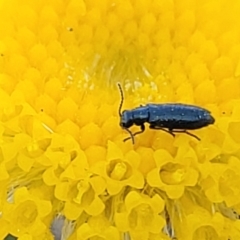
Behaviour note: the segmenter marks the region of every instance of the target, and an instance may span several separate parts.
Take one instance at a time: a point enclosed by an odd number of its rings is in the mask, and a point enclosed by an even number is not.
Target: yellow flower
[[[236,197],[240,194],[238,185],[239,183],[240,177],[239,173],[240,167],[238,163],[239,159],[235,157],[230,157],[228,161],[228,165],[227,167],[222,164],[217,163],[213,164],[205,164],[202,170],[204,177],[201,182],[201,186],[202,186],[205,193],[209,200],[216,203],[225,202],[227,206],[231,207],[239,203]]]
[[[125,232],[129,231],[134,238],[143,239],[148,239],[150,233],[156,234],[160,232],[163,227],[165,222],[163,218],[159,214],[163,211],[164,205],[164,201],[157,194],[151,198],[145,195],[142,195],[136,192],[129,192],[125,199],[125,203],[118,207],[120,209],[116,212],[115,217],[116,225],[121,231]]]
[[[227,239],[228,233],[225,231],[224,226],[224,220],[223,216],[217,213],[212,215],[212,216],[206,211],[202,209],[196,209],[193,213],[188,215],[187,220],[188,224],[186,225],[186,229],[182,229],[183,233],[184,239],[188,240],[189,239],[205,239],[208,237],[215,239],[226,237]]]
[[[181,197],[184,192],[185,186],[195,186],[198,179],[198,174],[196,170],[192,166],[191,168],[191,163],[196,162],[196,156],[193,150],[190,148],[185,152],[181,152],[177,155],[175,159],[165,150],[157,150],[154,155],[156,163],[156,168],[151,171],[147,176],[147,181],[150,186],[158,188],[161,190],[165,191],[169,198],[173,199],[177,199]]]
[[[88,222],[83,224],[78,228],[77,233],[77,239],[82,240],[86,240],[90,238],[102,239],[106,240],[111,239],[116,239],[116,240],[120,239],[120,234],[117,228],[111,225],[107,219],[100,215],[101,216],[95,217],[91,217],[88,221]]]
[[[133,151],[127,152],[125,156],[123,154],[120,148],[112,142],[108,142],[107,153],[106,161],[100,161],[93,165],[92,169],[93,173],[98,175],[102,177],[106,182],[106,186],[107,190],[110,195],[115,195],[121,192],[125,186],[130,186],[134,188],[139,189],[143,188],[144,183],[144,179],[141,173],[137,169],[139,165],[139,158],[138,154]]]
[[[28,190],[24,187],[23,187],[16,190],[14,196],[14,204],[8,203],[4,206],[3,212],[5,211],[9,213],[5,217],[9,222],[14,223],[10,228],[13,235],[17,236],[21,236],[22,233],[28,233],[32,236],[37,237],[42,234],[46,231],[46,226],[43,221],[46,216],[51,213],[52,207],[50,201],[43,200],[36,197],[30,194]]]
[[[62,181],[56,184],[55,190],[55,194],[56,198],[66,203],[63,210],[65,216],[70,220],[75,220],[79,218],[83,211],[92,216],[95,216],[99,214],[104,210],[105,206],[99,196],[104,191],[105,187],[103,180],[99,177],[93,177],[89,179],[87,178],[77,181]]]
[[[5,239],[10,234],[22,239],[51,239],[55,238],[72,239],[174,239],[239,239],[240,193],[239,189],[240,173],[240,26],[239,19],[240,5],[239,1],[196,0],[188,1],[155,0],[123,1],[104,0],[100,1],[88,0],[17,1],[1,0],[0,5],[0,200],[0,238]],[[130,141],[122,141],[130,135],[119,126],[121,112],[152,103],[188,103],[208,109],[216,120],[214,124],[205,128],[192,131],[201,141],[183,133],[176,133],[175,137],[164,131],[149,129],[146,122],[144,132],[135,136],[135,145]],[[141,126],[133,126],[129,129],[133,134],[139,131]],[[117,81],[122,85],[122,95],[117,87]]]

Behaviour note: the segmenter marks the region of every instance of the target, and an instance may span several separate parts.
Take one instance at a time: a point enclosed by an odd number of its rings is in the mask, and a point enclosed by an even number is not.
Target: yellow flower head
[[[7,239],[12,235],[20,239],[133,239],[239,239],[240,193],[239,189],[240,173],[240,26],[239,19],[240,1],[194,0],[190,1],[154,0],[100,0],[56,0],[46,1],[24,0],[1,0],[0,5],[0,189],[0,239]],[[196,129],[187,129],[205,119],[202,115],[195,115],[196,122],[183,126],[182,117],[193,118],[193,109],[187,114],[177,105],[173,106],[174,117],[168,118],[171,126],[157,122],[149,128],[150,116],[160,117],[167,112],[158,109],[166,103],[189,104],[208,110],[215,120],[209,118],[207,127]],[[157,104],[157,110],[150,112],[149,104]],[[170,129],[174,121],[181,129]],[[137,107],[137,115],[130,115]],[[122,122],[126,114],[127,122]]]

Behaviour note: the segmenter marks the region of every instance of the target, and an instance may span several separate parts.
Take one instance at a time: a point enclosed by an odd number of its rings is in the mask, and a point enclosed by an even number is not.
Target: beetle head
[[[214,124],[215,120],[213,116],[211,115],[209,115],[209,119],[208,120],[209,124]]]
[[[125,110],[124,110],[121,115],[120,121],[120,125],[121,127],[126,129],[127,128],[131,127],[133,124],[132,115],[131,111]]]

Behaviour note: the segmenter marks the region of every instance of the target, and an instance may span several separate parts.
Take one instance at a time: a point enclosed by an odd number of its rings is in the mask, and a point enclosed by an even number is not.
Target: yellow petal
[[[93,177],[89,179],[89,183],[90,181],[92,188],[93,186],[94,191],[96,194],[100,194],[104,192],[102,191],[104,191],[106,187],[106,183],[104,179],[102,177],[98,176],[94,177]]]
[[[31,240],[34,238],[29,234],[25,234],[21,235],[18,239],[23,240]]]
[[[10,226],[9,222],[8,222],[4,219],[0,219],[1,228],[0,229],[0,236],[3,240],[9,232],[9,228]]]
[[[57,184],[58,180],[58,179],[55,173],[55,169],[52,167],[48,168],[43,174],[43,180],[47,185],[52,186]]]
[[[60,199],[58,200],[66,201],[68,196],[69,187],[69,183],[67,182],[61,182],[56,185],[54,194],[56,198]]]
[[[83,211],[82,207],[77,204],[67,201],[65,204],[64,211],[64,215],[70,220],[76,220],[80,215]]]
[[[94,216],[101,214],[105,208],[105,206],[101,199],[100,198],[96,196],[92,202],[85,208],[84,209],[89,215]]]
[[[110,141],[108,141],[107,157],[108,162],[109,161],[117,159],[123,159],[123,154],[121,149],[114,143]]]
[[[29,172],[29,171],[33,165],[35,161],[35,159],[34,158],[30,158],[25,155],[21,153],[20,152],[17,158],[18,164],[18,165],[23,171],[28,172]]]
[[[0,166],[0,180],[5,180],[9,178],[9,174],[4,163],[1,163]]]

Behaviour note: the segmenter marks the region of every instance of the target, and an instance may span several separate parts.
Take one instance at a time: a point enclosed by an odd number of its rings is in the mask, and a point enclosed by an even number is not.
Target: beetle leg
[[[149,126],[150,129],[161,130],[166,132],[170,134],[174,137],[175,137],[175,135],[172,130],[163,128],[158,126],[152,125]]]
[[[202,140],[200,138],[195,135],[191,133],[186,130],[172,130],[172,132],[179,133],[185,133],[193,137],[199,141]]]
[[[130,139],[132,139],[132,143],[134,144],[134,137],[139,134],[144,132],[145,128],[144,124],[142,124],[141,126],[140,124],[141,130],[135,133],[133,133],[128,129],[127,128],[124,130],[128,131],[131,136],[131,137],[126,138],[123,140],[124,142]]]
[[[135,136],[139,134],[144,132],[145,131],[145,127],[143,123],[142,125],[140,125],[141,130],[133,134]]]

